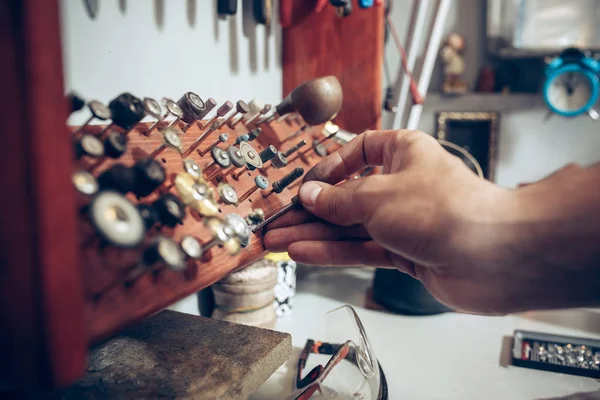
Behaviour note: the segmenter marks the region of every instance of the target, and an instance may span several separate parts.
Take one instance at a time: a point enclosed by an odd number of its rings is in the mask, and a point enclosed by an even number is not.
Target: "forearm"
[[[600,270],[600,164],[587,168],[575,167],[559,172],[548,178],[535,184],[516,190],[518,209],[516,213],[521,224],[523,224],[526,248],[530,251],[536,251],[542,259],[557,265],[569,266],[571,270],[576,268]]]
[[[520,273],[532,296],[529,300],[544,308],[558,307],[595,306],[600,305],[600,164],[587,168],[572,167],[559,172],[544,180],[527,186],[514,191],[513,214],[511,231],[516,235],[511,243],[518,256]]]

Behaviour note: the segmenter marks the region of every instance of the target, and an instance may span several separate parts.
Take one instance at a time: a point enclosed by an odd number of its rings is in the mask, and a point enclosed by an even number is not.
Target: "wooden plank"
[[[117,336],[91,349],[89,365],[85,376],[72,387],[49,394],[45,399],[86,399],[90,400],[111,399],[156,398],[181,399],[247,399],[281,365],[290,357],[292,348],[290,334],[180,313],[167,310],[148,318],[138,325],[128,328]]]
[[[384,7],[378,6],[362,10],[355,1],[353,14],[343,19],[336,15],[335,8],[328,4],[321,12],[311,14],[297,21],[295,25],[283,29],[282,51],[283,73],[283,94],[287,95],[294,87],[307,80],[332,74],[338,78],[343,88],[344,100],[341,111],[334,122],[344,129],[358,133],[368,129],[379,129],[383,97],[382,88],[383,42],[384,28]],[[305,0],[295,0],[293,6],[299,9]]]
[[[56,1],[13,0],[0,2],[0,88],[1,104],[0,123],[5,133],[0,151],[0,182],[2,189],[0,196],[0,253],[3,261],[0,270],[0,347],[2,354],[0,369],[4,379],[17,387],[60,386],[71,382],[83,372],[87,340],[83,320],[82,288],[77,260],[75,204],[70,178],[72,166],[71,147],[65,123],[67,113],[63,93],[58,6]]]

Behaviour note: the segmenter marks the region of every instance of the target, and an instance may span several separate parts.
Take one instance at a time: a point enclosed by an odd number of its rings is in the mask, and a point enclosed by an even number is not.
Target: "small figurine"
[[[456,33],[451,33],[447,38],[444,46],[441,50],[441,58],[444,64],[444,75],[445,77],[442,91],[446,94],[464,94],[467,90],[467,86],[461,79],[465,69],[465,63],[462,53],[464,52],[466,45],[464,37]]]

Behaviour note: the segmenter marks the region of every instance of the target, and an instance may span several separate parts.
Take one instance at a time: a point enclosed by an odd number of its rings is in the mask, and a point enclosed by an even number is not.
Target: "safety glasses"
[[[343,306],[326,314],[325,319],[327,342],[308,339],[299,359],[294,393],[287,398],[290,400],[323,399],[341,399],[384,400],[388,399],[386,378],[376,358],[361,321],[353,308],[349,306]],[[310,371],[305,375],[305,371]]]

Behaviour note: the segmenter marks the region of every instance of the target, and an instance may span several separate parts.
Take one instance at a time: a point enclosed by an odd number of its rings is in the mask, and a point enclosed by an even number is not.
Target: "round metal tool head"
[[[181,118],[183,115],[183,111],[179,105],[174,101],[170,99],[165,98],[164,100],[165,106],[168,112],[169,113],[177,117],[177,118]]]
[[[172,270],[179,272],[184,271],[186,267],[186,257],[180,246],[170,238],[161,235],[155,237],[150,244],[144,251],[143,256],[143,262],[147,265],[151,266],[159,263]]]
[[[181,240],[180,244],[181,248],[187,257],[187,258],[196,259],[196,260],[201,258],[203,254],[203,249],[201,243],[196,238],[192,236],[186,235]]]
[[[215,147],[211,150],[211,154],[215,162],[222,168],[226,168],[230,166],[231,164],[231,160],[227,151],[223,150],[219,147]]]
[[[220,135],[219,133],[218,140],[219,142],[223,143],[227,142],[229,135],[226,133],[221,133]]]
[[[162,111],[160,104],[155,100],[147,97],[143,99],[143,104],[147,115],[153,116],[154,117],[158,119],[160,119]]]
[[[260,168],[264,165],[257,151],[247,142],[241,142],[240,145],[240,150],[248,166],[253,169]]]
[[[264,102],[256,98],[253,98],[248,104],[249,109],[249,113],[251,113],[256,114],[261,112],[264,108],[265,107]]]
[[[89,217],[91,222],[99,236],[109,243],[117,247],[124,248],[131,248],[136,247],[142,243],[145,235],[145,227],[144,222],[137,208],[126,198],[118,193],[110,191],[105,191],[96,195],[90,204],[89,211]]]
[[[328,155],[328,151],[326,146],[322,144],[318,144],[318,143],[315,145],[313,145],[315,153],[321,157],[324,157]]]
[[[181,118],[183,121],[189,124],[194,122],[200,118],[205,108],[204,102],[202,100],[198,95],[192,92],[187,92],[177,102],[182,110],[183,110],[183,114]]]
[[[182,147],[182,143],[181,139],[177,130],[173,128],[167,128],[161,131],[162,135],[163,133],[164,142],[167,146],[173,148],[177,150],[181,153],[183,151]]]
[[[174,227],[178,224],[181,224],[186,215],[185,206],[177,197],[170,193],[167,193],[154,202],[153,206],[157,213],[162,224],[169,227]]]
[[[201,177],[202,171],[198,164],[193,160],[191,159],[185,159],[183,162],[183,166],[185,171],[189,174],[196,179],[198,179]]]
[[[218,214],[219,210],[218,206],[214,201],[214,192],[207,182],[201,178],[197,179],[191,175],[186,173],[181,173],[176,176],[174,183],[176,189],[182,201],[203,216],[213,216]]]
[[[116,163],[101,173],[97,178],[101,190],[114,190],[123,194],[134,191],[136,187],[136,174],[132,168],[120,163]]]
[[[269,146],[262,150],[259,155],[263,163],[265,163],[270,160],[277,154],[277,150],[275,146],[271,145],[269,145]]]
[[[226,216],[225,220],[227,225],[231,228],[236,236],[240,242],[241,247],[247,247],[249,243],[251,231],[247,223],[244,218],[239,215],[234,213],[231,213]]]
[[[236,109],[238,113],[244,114],[248,113],[250,109],[249,108],[248,104],[242,100],[238,100],[240,101],[236,102]]]
[[[111,112],[112,117],[111,118],[114,124],[126,130],[132,129],[144,117],[145,113],[144,105],[140,99],[130,93],[123,93],[111,101],[108,106]]]
[[[238,145],[242,142],[249,141],[250,137],[249,134],[241,134],[243,135],[239,135],[236,139],[236,144]]]
[[[115,159],[120,157],[127,152],[128,136],[120,132],[114,131],[110,131],[105,138],[104,143],[105,155],[111,158]]]
[[[210,109],[211,111],[215,106],[216,108],[217,103],[215,99],[211,97],[204,102],[205,108],[205,114],[207,109],[210,113]]]
[[[259,189],[267,189],[269,183],[268,182],[267,178],[261,175],[259,175],[254,178],[254,181],[256,185]]]
[[[229,113],[234,107],[233,103],[231,101],[227,101],[220,107],[219,107],[216,113],[218,117],[223,117]]]
[[[137,206],[138,211],[143,219],[146,229],[150,229],[159,221],[159,217],[156,211],[152,206],[147,204],[139,203]]]
[[[94,117],[101,120],[106,120],[111,119],[111,112],[109,108],[104,104],[99,101],[95,100],[92,100],[88,105],[89,108]]]
[[[271,162],[274,168],[278,169],[286,167],[288,165],[288,161],[286,157],[280,152],[278,152],[271,160]]]
[[[230,205],[237,204],[238,200],[238,196],[235,190],[231,185],[223,183],[221,183],[218,188],[219,195],[223,203],[226,204]]]
[[[342,88],[338,80],[335,76],[327,76],[305,82],[297,87],[276,107],[279,114],[283,115],[296,110],[309,125],[318,125],[327,122],[336,116],[341,107],[343,99]]]
[[[249,139],[249,141],[253,141],[259,137],[262,132],[262,129],[260,128],[256,128],[254,129],[248,133]]]
[[[235,146],[229,146],[226,150],[230,158],[232,165],[233,165],[237,168],[242,167],[246,165],[246,160],[243,155],[239,147]]]
[[[85,155],[87,156],[96,158],[104,156],[104,144],[99,138],[94,135],[88,134],[83,134],[80,138],[78,143],[80,150],[78,153],[79,156]]]
[[[151,158],[146,158],[137,161],[133,166],[133,170],[135,174],[136,185],[134,190],[135,194],[141,197],[148,196],[161,185],[163,184],[166,179],[166,172],[163,166],[157,161]]]
[[[182,107],[182,103],[188,106],[191,110],[193,112],[197,115],[204,111],[205,107],[205,103],[200,97],[200,96],[195,93],[191,92],[186,92],[182,97],[178,103]]]
[[[75,188],[79,193],[90,196],[98,192],[99,187],[97,182],[94,176],[88,172],[83,170],[78,170],[80,171],[75,171],[72,175],[72,182]]]
[[[214,217],[205,219],[205,225],[210,228],[213,233],[213,239],[216,239],[218,242],[223,243],[232,238],[235,234],[232,228],[228,226],[222,221],[219,218]]]
[[[257,224],[261,222],[265,219],[265,215],[263,209],[259,208],[257,209],[253,209],[250,214],[246,217],[246,222],[249,224]]]

